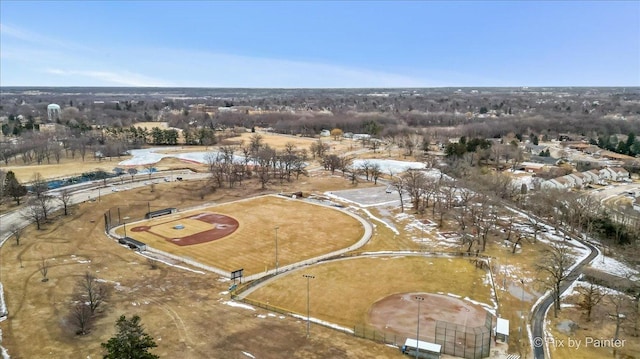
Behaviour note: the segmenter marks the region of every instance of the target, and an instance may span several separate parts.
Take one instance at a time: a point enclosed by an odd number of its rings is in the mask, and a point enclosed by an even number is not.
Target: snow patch
[[[257,310],[251,306],[246,304],[240,303],[233,301],[226,301],[221,304],[223,304],[234,307],[242,308],[254,311]]]
[[[305,316],[293,313],[292,312],[291,316],[305,321],[309,320],[311,322],[323,325],[324,326],[332,328],[343,332],[353,334],[353,329],[352,329],[345,327],[340,326],[336,324],[324,321],[316,318],[310,317],[308,318]]]
[[[5,301],[3,285],[0,282],[0,322],[1,322],[7,319],[8,312],[7,309]]]
[[[367,209],[361,208],[361,210],[367,214],[370,218],[379,222],[383,224],[397,235],[399,235],[400,234],[398,230],[392,225],[381,219],[375,216],[369,211]]]
[[[139,252],[134,252],[137,254],[143,256],[143,257],[152,259],[169,266],[176,268],[181,269],[195,273],[200,274],[205,274],[205,272],[197,270],[192,269],[184,266],[174,264],[167,261],[164,261],[155,257],[152,257]]]
[[[246,356],[251,358],[255,358],[255,356],[250,353],[242,351],[242,353]]]
[[[633,280],[640,280],[640,278],[638,275],[638,270],[632,268],[626,264],[619,261],[614,258],[603,256],[601,252],[590,264],[590,267],[601,271],[606,273]]]
[[[424,163],[418,162],[403,161],[384,159],[355,159],[353,162],[353,168],[359,168],[366,162],[372,165],[378,165],[381,172],[388,174],[390,171],[396,174],[406,171],[410,169],[424,169],[428,166]]]

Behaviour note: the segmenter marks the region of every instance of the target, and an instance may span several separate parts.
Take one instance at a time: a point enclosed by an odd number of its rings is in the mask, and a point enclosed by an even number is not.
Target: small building
[[[508,343],[509,337],[509,321],[503,318],[497,318],[497,321],[495,333],[496,340],[500,340],[506,343]]]
[[[177,208],[167,208],[163,209],[149,212],[145,214],[145,219],[149,219],[165,215],[172,214],[177,212]],[[181,181],[181,177],[177,177],[180,178]]]
[[[325,129],[324,129],[320,132],[320,136],[323,137],[329,137],[330,135],[330,131]]]
[[[147,245],[144,243],[136,240],[130,237],[123,237],[118,240],[120,244],[128,245],[130,248],[141,252],[147,250]]]
[[[409,338],[407,338],[404,345],[401,348],[402,353],[414,357],[426,359],[439,359],[441,356],[441,345]]]
[[[525,171],[531,173],[538,173],[542,172],[545,166],[545,164],[529,162],[522,162],[521,164],[521,168]]]

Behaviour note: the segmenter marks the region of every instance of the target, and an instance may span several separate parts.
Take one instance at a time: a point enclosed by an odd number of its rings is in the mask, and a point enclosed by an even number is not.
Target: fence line
[[[385,332],[364,324],[360,324],[354,325],[353,330],[342,327],[323,321],[314,321],[315,324],[360,338],[370,340],[379,343],[397,346],[401,345],[407,337],[397,334],[387,333]],[[241,299],[236,295],[232,295],[232,299],[240,301],[247,304],[273,312],[303,319],[304,315],[292,312],[286,309],[268,304],[258,301],[246,298]]]

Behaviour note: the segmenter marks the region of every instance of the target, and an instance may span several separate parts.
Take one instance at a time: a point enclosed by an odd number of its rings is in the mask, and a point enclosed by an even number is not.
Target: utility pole
[[[316,277],[312,275],[308,275],[304,274],[303,277],[307,279],[307,338],[309,338],[310,334],[310,296],[309,287],[310,279],[314,279]]]
[[[279,266],[278,259],[278,237],[277,235],[279,227],[277,225],[275,228],[275,274],[279,273],[278,272],[278,264]]]
[[[414,297],[418,302],[417,326],[416,343],[416,354],[415,358],[418,359],[419,355],[419,339],[420,319],[420,306],[421,304],[424,300],[424,298],[419,296]]]

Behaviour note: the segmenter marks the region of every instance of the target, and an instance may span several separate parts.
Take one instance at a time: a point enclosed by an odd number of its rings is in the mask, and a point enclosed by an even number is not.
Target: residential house
[[[584,175],[589,177],[590,179],[590,183],[602,184],[602,179],[599,173],[599,170],[595,169],[593,169],[588,171],[583,172]]]
[[[556,178],[542,182],[541,187],[541,188],[546,189],[567,189],[573,186],[563,177],[558,177],[560,178]]]
[[[619,182],[628,181],[630,180],[629,172],[623,168],[621,167],[609,167],[610,171],[614,173],[613,174],[612,180]]]
[[[519,169],[521,169],[527,172],[532,173],[539,173],[543,171],[545,166],[545,164],[529,162],[522,162],[519,167]]]
[[[579,173],[573,173],[566,176],[564,177],[567,177],[571,179],[576,187],[580,187],[584,185],[585,183],[585,182],[581,174]]]
[[[525,146],[525,151],[529,153],[535,155],[539,155],[542,151],[546,151],[549,147],[550,146],[542,145],[535,145],[531,143],[526,143]]]

